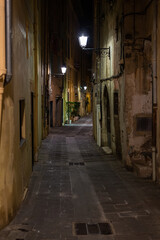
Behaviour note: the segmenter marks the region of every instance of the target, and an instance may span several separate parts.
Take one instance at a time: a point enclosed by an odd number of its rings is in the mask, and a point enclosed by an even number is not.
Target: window
[[[139,131],[151,131],[152,129],[152,119],[147,117],[138,117],[136,120],[136,130]]]
[[[150,132],[151,134],[152,128],[152,118],[151,116],[139,115],[140,116],[136,116],[135,119],[135,126],[136,134],[140,135],[144,135],[144,133],[148,132],[148,133]]]
[[[19,103],[19,110],[20,124],[20,144],[24,144],[23,143],[26,137],[25,130],[25,100],[20,100]]]

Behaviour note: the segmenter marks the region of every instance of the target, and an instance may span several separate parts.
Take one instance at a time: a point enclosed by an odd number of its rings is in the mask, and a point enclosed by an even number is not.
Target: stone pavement
[[[52,129],[50,134],[43,142],[39,154],[39,161],[35,164],[27,195],[15,219],[4,229],[0,233],[0,240],[101,240],[160,240],[160,186],[151,182],[152,181],[137,178],[132,172],[128,172],[114,156],[105,154],[96,144],[93,139],[92,132],[92,127],[89,118],[79,119],[77,126],[74,125],[56,128]]]

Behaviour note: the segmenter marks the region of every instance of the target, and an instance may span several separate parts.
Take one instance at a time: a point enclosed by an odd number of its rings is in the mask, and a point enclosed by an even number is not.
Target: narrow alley
[[[141,179],[135,176],[133,172],[126,171],[121,162],[112,155],[106,155],[101,148],[96,145],[92,135],[92,122],[90,117],[83,117],[73,125],[53,128],[47,138],[43,141],[39,152],[38,161],[34,167],[27,194],[14,220],[5,228],[0,233],[0,240],[91,240],[160,240],[160,186],[148,180]]]

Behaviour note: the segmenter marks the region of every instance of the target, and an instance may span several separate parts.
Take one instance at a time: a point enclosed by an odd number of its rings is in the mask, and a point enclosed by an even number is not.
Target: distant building
[[[50,127],[60,126],[70,121],[74,121],[78,119],[78,117],[83,116],[87,114],[87,112],[91,112],[91,96],[90,77],[91,73],[87,72],[87,70],[90,66],[86,60],[87,56],[83,55],[78,42],[78,36],[80,29],[80,25],[78,17],[74,7],[71,0],[63,1],[65,0],[50,1],[50,5],[50,54],[50,88]],[[63,77],[61,74],[61,65],[65,65],[67,69],[66,73]],[[75,106],[77,102],[80,104],[78,112],[69,105]],[[89,103],[86,110],[85,103],[88,95]],[[87,90],[83,90],[85,85],[88,86]]]

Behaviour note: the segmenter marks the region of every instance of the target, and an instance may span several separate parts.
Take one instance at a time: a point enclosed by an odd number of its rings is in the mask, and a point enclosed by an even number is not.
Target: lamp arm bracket
[[[110,47],[106,48],[82,48],[83,50],[88,51],[94,51],[95,53],[99,53],[100,51],[101,56],[108,56],[109,60],[110,58]]]

